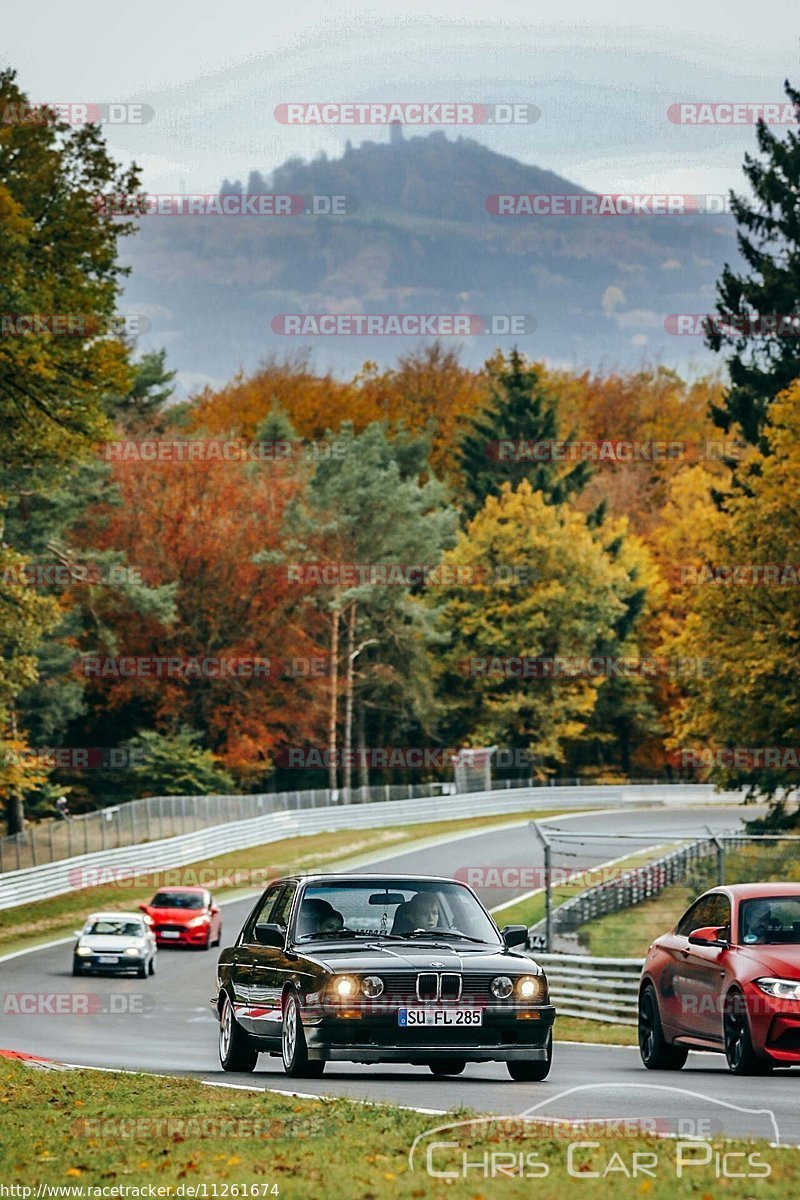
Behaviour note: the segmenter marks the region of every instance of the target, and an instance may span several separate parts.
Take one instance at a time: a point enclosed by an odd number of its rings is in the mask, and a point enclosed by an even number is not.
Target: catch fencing
[[[738,796],[719,794],[709,785],[602,786],[557,788],[545,786],[512,788],[473,793],[381,800],[346,805],[333,803],[301,807],[299,792],[295,803],[287,804],[288,794],[276,796],[165,798],[169,801],[198,800],[192,814],[204,816],[203,807],[207,801],[212,814],[219,799],[237,807],[241,800],[243,813],[263,799],[265,810],[261,815],[247,816],[154,840],[116,846],[20,869],[7,869],[0,876],[0,910],[74,891],[88,871],[103,869],[133,873],[171,868],[209,859],[226,852],[263,845],[283,839],[334,830],[374,828],[552,809],[614,808],[653,804],[695,805],[739,800]],[[283,801],[285,807],[275,812],[277,801]],[[177,805],[179,821],[183,806]]]

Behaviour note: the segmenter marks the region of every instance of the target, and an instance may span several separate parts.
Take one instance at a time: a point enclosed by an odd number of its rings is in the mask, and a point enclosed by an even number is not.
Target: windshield
[[[193,910],[206,907],[204,895],[195,893],[184,893],[158,892],[151,903],[151,907],[160,908],[173,908]]]
[[[117,936],[134,938],[144,936],[145,930],[143,924],[136,921],[126,920],[100,919],[86,927],[83,934],[94,936]]]
[[[759,898],[742,901],[740,907],[740,941],[745,944],[800,944],[800,895]]]
[[[499,937],[493,924],[472,893],[458,884],[404,880],[381,883],[353,880],[346,883],[316,884],[306,888],[296,921],[295,941],[306,941],[336,938],[467,941],[498,945]]]

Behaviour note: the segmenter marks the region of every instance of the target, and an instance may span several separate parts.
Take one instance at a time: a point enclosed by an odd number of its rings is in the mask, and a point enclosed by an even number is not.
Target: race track
[[[71,976],[71,944],[65,943],[0,960],[4,1004],[0,1025],[0,1046],[80,1065],[197,1075],[206,1080],[328,1096],[344,1096],[390,1102],[441,1111],[464,1105],[483,1112],[518,1114],[545,1101],[536,1114],[549,1117],[651,1116],[674,1133],[679,1120],[711,1123],[711,1131],[755,1134],[785,1143],[800,1143],[800,1107],[797,1103],[798,1073],[782,1072],[755,1080],[730,1076],[721,1056],[694,1053],[681,1073],[644,1072],[635,1049],[561,1043],[556,1046],[553,1069],[545,1084],[512,1083],[503,1064],[472,1064],[456,1079],[435,1081],[426,1068],[329,1064],[320,1081],[288,1081],[278,1059],[261,1055],[255,1075],[226,1075],[217,1066],[216,1025],[207,1003],[214,989],[215,951],[159,950],[157,976],[149,980]],[[742,809],[716,806],[706,809],[653,808],[555,817],[543,823],[553,835],[559,828],[587,835],[578,843],[556,842],[552,862],[574,868],[606,862],[648,844],[660,844],[679,834],[705,835],[707,824],[717,830],[731,830],[741,823]],[[413,849],[391,858],[351,864],[350,869],[451,875],[468,868],[541,866],[541,849],[524,822]],[[8,1011],[7,996],[16,994],[61,995],[81,995],[86,1012],[46,1012],[24,1015]],[[254,901],[252,897],[225,904],[223,942],[231,942]],[[495,886],[482,891],[482,900],[492,907],[531,887],[499,891]],[[642,842],[597,836],[640,832]]]

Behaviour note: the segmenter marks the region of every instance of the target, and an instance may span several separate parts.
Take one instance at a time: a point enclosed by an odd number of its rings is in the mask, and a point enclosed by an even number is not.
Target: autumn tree
[[[752,454],[747,491],[737,490],[728,498],[726,515],[715,524],[713,540],[692,577],[694,598],[683,632],[675,641],[685,656],[713,656],[714,672],[690,681],[674,739],[675,749],[695,754],[700,771],[726,787],[746,787],[752,797],[767,797],[771,803],[771,820],[778,825],[785,818],[787,794],[798,785],[797,747],[800,742],[800,703],[796,685],[800,663],[800,607],[796,564],[800,561],[800,518],[796,501],[800,462],[800,385],[795,384],[772,403],[763,431],[765,446]],[[738,578],[730,575],[733,567],[739,568]]]
[[[569,669],[557,674],[546,662],[590,657],[606,646],[618,644],[616,630],[625,613],[632,582],[626,564],[608,551],[584,515],[568,505],[551,504],[524,479],[514,490],[507,482],[498,496],[491,496],[459,537],[456,547],[445,556],[445,563],[484,570],[465,584],[443,589],[443,624],[450,637],[438,684],[452,706],[451,735],[475,745],[493,744],[530,751],[538,775],[550,774],[565,758],[567,745],[582,736],[595,708],[604,677]],[[527,677],[508,660],[529,662]]]

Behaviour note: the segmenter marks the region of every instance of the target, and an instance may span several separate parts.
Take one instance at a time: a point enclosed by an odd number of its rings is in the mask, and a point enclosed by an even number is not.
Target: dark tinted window
[[[206,897],[201,893],[184,893],[163,891],[156,894],[151,903],[151,907],[162,908],[174,908],[192,910],[206,908]]]
[[[758,898],[742,901],[739,910],[739,942],[746,944],[800,944],[800,895]]]
[[[705,896],[696,902],[684,915],[679,922],[675,932],[682,936],[687,936],[696,929],[710,926],[723,927],[730,926],[730,902],[724,894],[717,893]]]
[[[249,922],[245,934],[245,940],[251,940],[254,926],[267,924],[272,922],[272,915],[280,896],[284,889],[284,884],[276,884],[269,888],[259,908]]]
[[[287,926],[289,914],[296,890],[296,885],[287,883],[272,913],[271,922],[280,926],[285,929]]]

